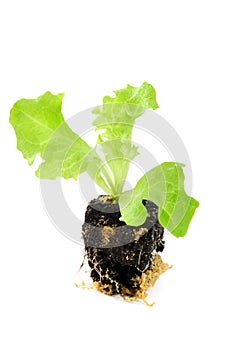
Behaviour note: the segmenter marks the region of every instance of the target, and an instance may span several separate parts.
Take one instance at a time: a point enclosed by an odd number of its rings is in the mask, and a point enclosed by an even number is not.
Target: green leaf
[[[122,217],[121,219],[129,225],[136,226],[142,225],[145,221],[147,216],[147,212],[142,202],[143,199],[147,199],[153,201],[159,208],[159,220],[161,225],[177,237],[181,237],[186,234],[189,224],[199,204],[195,199],[187,195],[184,188],[184,180],[183,165],[178,163],[170,162],[166,162],[148,171],[138,182],[133,190],[125,192],[120,196],[119,201]]]
[[[37,176],[43,179],[54,179],[58,177],[62,177],[66,179],[73,178],[77,181],[78,174],[79,174],[86,169],[81,168],[85,158],[91,150],[91,147],[68,127],[67,123],[62,123],[56,130],[52,135],[41,156],[45,160],[41,164],[36,172]]]
[[[150,109],[148,108],[154,109],[158,108],[158,105],[156,101],[156,92],[154,88],[151,84],[145,82],[139,87],[134,87],[128,84],[126,88],[114,91],[115,95],[115,97],[111,97],[107,96],[104,97],[103,102],[104,104],[115,103],[126,103],[131,105],[134,104],[144,108],[145,109]]]
[[[52,95],[49,91],[35,99],[22,99],[16,102],[10,112],[10,122],[14,128],[17,139],[17,147],[28,161],[29,165],[32,165],[38,153],[45,160],[40,166],[36,173],[41,178],[53,179],[60,175],[66,178],[77,178],[81,163],[84,157],[91,149],[82,139],[71,130],[65,122],[61,111],[63,94]]]
[[[156,92],[152,85],[145,82],[139,87],[134,87],[129,85],[124,89],[115,91],[115,97],[104,96],[103,101],[103,107],[96,107],[93,111],[97,116],[93,123],[95,130],[99,132],[98,137],[97,144],[101,144],[107,165],[111,172],[110,176],[108,176],[109,183],[113,193],[117,195],[121,193],[129,168],[129,161],[135,158],[138,153],[137,151],[137,147],[131,144],[132,131],[136,118],[140,117],[148,108],[154,109],[159,107],[156,101]]]
[[[33,163],[37,154],[41,154],[44,148],[48,142],[51,136],[58,126],[64,122],[64,119],[61,112],[61,109],[63,94],[54,95],[47,91],[45,94],[35,99],[22,99],[16,102],[10,112],[10,122],[14,128],[17,138],[17,148],[22,152],[24,157],[28,160],[29,166]]]
[[[96,127],[96,131],[101,131],[99,138],[100,142],[117,139],[131,139],[132,129],[136,118],[140,117],[148,108],[154,109],[159,108],[156,99],[156,92],[152,85],[145,82],[139,87],[134,87],[128,84],[126,88],[114,91],[116,97],[105,96],[103,99],[103,106],[95,108],[92,113],[97,114],[97,117],[92,124]]]

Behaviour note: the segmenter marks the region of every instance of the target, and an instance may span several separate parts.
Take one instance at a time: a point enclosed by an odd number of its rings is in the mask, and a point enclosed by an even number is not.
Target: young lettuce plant
[[[16,102],[10,112],[10,121],[15,131],[17,139],[17,147],[22,153],[28,164],[32,165],[37,155],[41,156],[42,162],[36,172],[37,176],[42,179],[55,179],[59,177],[77,179],[79,174],[85,171],[106,194],[92,200],[87,207],[82,232],[85,245],[85,250],[90,268],[90,274],[97,289],[107,294],[112,295],[116,294],[134,299],[139,298],[145,300],[148,288],[154,284],[159,275],[167,269],[168,265],[163,262],[159,254],[164,248],[163,234],[165,228],[176,237],[181,237],[186,234],[190,222],[198,205],[197,201],[186,193],[184,187],[184,181],[183,164],[172,162],[165,162],[153,168],[142,176],[132,190],[124,192],[124,186],[132,160],[138,155],[138,147],[132,143],[132,133],[135,122],[146,110],[158,108],[155,90],[152,85],[145,82],[139,87],[128,86],[115,92],[115,97],[104,96],[102,107],[97,107],[93,111],[95,130],[97,134],[97,142],[94,148],[87,144],[80,136],[73,132],[65,121],[62,112],[62,104],[63,94],[52,95],[49,91],[36,99],[22,99]]]

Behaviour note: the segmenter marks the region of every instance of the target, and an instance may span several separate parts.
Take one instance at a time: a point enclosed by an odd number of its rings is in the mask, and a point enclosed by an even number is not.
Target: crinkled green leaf
[[[133,159],[138,154],[137,149],[131,142],[132,131],[135,121],[135,119],[142,115],[146,109],[150,108],[154,109],[159,107],[156,101],[156,92],[152,85],[145,82],[139,87],[134,87],[129,85],[124,89],[114,91],[116,97],[105,96],[103,99],[103,106],[95,108],[93,111],[97,116],[93,123],[99,133],[97,143],[101,145],[108,166],[111,170],[112,174],[112,182],[111,186],[115,194],[120,194],[129,169],[129,161]]]
[[[156,101],[156,92],[154,88],[151,84],[145,82],[139,87],[134,87],[130,85],[127,85],[127,87],[123,89],[117,90],[114,91],[115,95],[115,97],[105,96],[103,100],[104,105],[105,104],[114,103],[126,103],[131,105],[134,104],[144,108],[145,109],[154,109],[158,108],[158,105]]]
[[[146,109],[154,109],[159,108],[156,99],[156,92],[152,85],[145,82],[139,87],[134,87],[128,84],[126,88],[114,91],[116,97],[105,96],[103,99],[103,107],[95,108],[92,113],[97,114],[97,116],[92,125],[96,126],[96,131],[101,131],[99,140],[104,141],[118,139],[131,139],[132,130],[135,120],[144,113]]]
[[[66,178],[77,178],[81,162],[84,157],[91,149],[82,139],[71,130],[65,122],[61,111],[63,94],[52,95],[49,91],[35,99],[22,99],[16,102],[10,112],[10,122],[14,128],[17,139],[17,147],[28,161],[31,166],[38,154],[45,160],[36,172],[37,176],[42,178],[53,179],[60,175]]]
[[[146,219],[147,212],[142,202],[143,199],[147,199],[153,201],[159,208],[159,220],[161,225],[177,237],[185,236],[190,222],[199,203],[193,198],[187,195],[184,188],[184,180],[183,165],[172,162],[166,162],[148,171],[138,182],[133,190],[125,192],[120,196],[119,201],[122,217],[121,219],[129,225],[138,226],[144,223]]]

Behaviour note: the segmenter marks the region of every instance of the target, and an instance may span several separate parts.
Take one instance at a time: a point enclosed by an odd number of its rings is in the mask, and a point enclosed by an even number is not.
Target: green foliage
[[[128,84],[126,88],[114,91],[116,97],[105,96],[103,99],[103,105],[94,109],[93,113],[97,115],[97,116],[93,123],[95,130],[98,134],[97,144],[101,144],[101,148],[106,160],[105,168],[111,170],[109,175],[110,179],[112,192],[115,196],[121,193],[129,170],[130,163],[138,154],[137,148],[131,141],[133,127],[136,119],[142,115],[148,108],[156,109],[158,106],[156,99],[156,92],[152,85],[145,82],[139,87],[134,87]]]
[[[184,175],[182,165],[174,162],[165,162],[149,171],[144,175],[140,179],[133,190],[125,192],[120,195],[119,201],[122,217],[121,219],[129,224],[129,225],[138,226],[144,223],[146,219],[147,212],[142,202],[143,199],[147,199],[152,201],[158,205],[159,209],[159,220],[162,226],[166,227],[171,233],[177,237],[185,236],[190,222],[199,203],[193,198],[187,195],[184,189]]]
[[[156,92],[152,85],[145,82],[138,88],[129,85],[124,89],[114,91],[116,97],[105,96],[103,99],[103,106],[92,111],[97,115],[97,116],[92,125],[96,126],[96,131],[100,131],[98,142],[100,143],[106,141],[118,139],[123,140],[131,140],[132,130],[135,120],[143,114],[146,109],[154,109],[159,108],[156,99]]]
[[[23,155],[28,161],[30,165],[33,163],[37,154],[42,154],[44,149],[56,128],[64,122],[64,119],[61,112],[61,109],[63,94],[53,95],[49,92],[47,92],[36,99],[22,99],[16,102],[10,112],[10,122],[14,128],[17,139],[17,147],[23,154]]]
[[[93,124],[98,135],[96,145],[93,149],[84,140],[71,130],[65,121],[61,111],[63,94],[54,95],[49,92],[35,99],[22,99],[16,102],[10,112],[10,122],[14,128],[17,140],[17,147],[31,166],[37,155],[41,156],[42,162],[36,172],[37,176],[43,179],[54,179],[58,177],[77,179],[81,172],[86,171],[99,186],[107,193],[118,199],[123,219],[129,225],[137,226],[144,223],[147,213],[142,203],[143,199],[151,200],[159,206],[159,222],[178,238],[185,235],[198,203],[195,199],[187,195],[184,188],[184,176],[182,165],[172,162],[164,163],[148,171],[138,182],[133,190],[123,192],[124,184],[128,174],[130,163],[138,154],[138,149],[131,141],[133,127],[136,119],[142,115],[149,108],[154,109],[158,108],[155,90],[152,85],[145,82],[138,88],[128,85],[125,89],[117,90],[114,97],[104,96],[102,107],[97,107],[93,112],[96,116]]]
[[[36,175],[41,178],[52,179],[61,176],[67,179],[72,178],[77,179],[81,163],[83,159],[91,149],[89,145],[71,130],[65,122],[61,111],[63,94],[54,95],[49,92],[47,92],[35,99],[22,99],[16,102],[10,112],[10,122],[14,128],[17,139],[17,148],[22,152],[24,157],[28,160],[29,165],[32,165],[38,153],[44,161],[36,172]]]

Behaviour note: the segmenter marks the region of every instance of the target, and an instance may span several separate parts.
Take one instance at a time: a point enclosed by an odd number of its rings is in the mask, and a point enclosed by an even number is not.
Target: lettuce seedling
[[[100,290],[110,294],[120,294],[124,296],[135,296],[135,281],[142,278],[142,273],[148,269],[158,272],[152,262],[154,258],[155,241],[157,242],[156,251],[161,251],[163,227],[176,237],[181,237],[186,234],[191,220],[199,203],[185,192],[184,184],[185,180],[183,169],[184,165],[179,163],[169,161],[154,167],[143,175],[132,190],[124,191],[124,186],[132,160],[138,155],[138,148],[132,141],[132,132],[136,119],[143,115],[147,109],[157,109],[156,92],[152,85],[145,82],[139,87],[134,87],[130,85],[123,89],[117,90],[114,97],[107,96],[103,97],[103,104],[93,110],[93,123],[96,133],[96,146],[92,147],[71,129],[65,121],[62,112],[62,104],[63,94],[53,95],[50,91],[35,99],[21,99],[16,102],[10,112],[10,121],[15,131],[17,139],[17,147],[31,166],[38,154],[42,160],[35,174],[42,179],[54,179],[58,177],[78,179],[79,174],[86,171],[96,184],[109,196],[105,197],[119,208],[119,217],[115,226],[125,225],[132,228],[135,235],[135,247],[130,246],[123,253],[110,248],[110,253],[105,257],[101,249],[94,254],[92,249],[88,251],[93,280],[101,284]],[[105,271],[108,276],[112,270],[112,278],[103,282],[103,278],[96,275],[97,254],[100,261],[112,255],[112,261]],[[145,269],[141,267],[145,242],[140,242],[139,236],[146,231],[153,235],[150,252],[145,255]],[[112,241],[113,229],[106,218],[104,236],[104,244]],[[130,275],[125,266],[129,264],[130,258],[130,249],[134,250],[133,256],[137,258],[137,263],[132,260],[132,265],[136,270]],[[121,274],[129,274],[132,283],[126,286],[120,279]],[[147,222],[147,218],[155,216],[154,229],[142,226]],[[83,232],[85,246],[91,241],[87,233],[90,227],[84,227]],[[126,257],[124,263],[120,260],[119,255]],[[121,262],[121,267],[114,265],[114,269],[110,266]],[[116,271],[121,268],[119,273],[116,278]],[[98,272],[104,269],[100,266]],[[86,215],[87,220],[90,211]]]

